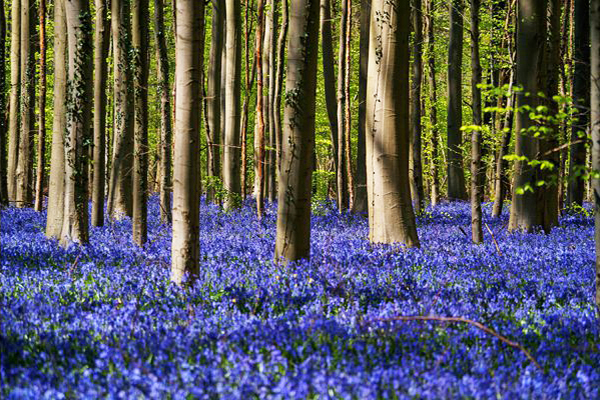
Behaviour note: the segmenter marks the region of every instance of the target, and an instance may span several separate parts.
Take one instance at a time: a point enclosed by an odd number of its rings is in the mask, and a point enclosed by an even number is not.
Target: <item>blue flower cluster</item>
[[[584,215],[567,216],[550,235],[506,233],[507,216],[492,220],[489,207],[484,205],[485,220],[499,245],[497,249],[488,231],[483,246],[469,243],[469,204],[442,204],[418,218],[421,249],[369,244],[365,216],[336,213],[331,203],[314,207],[311,261],[283,266],[273,261],[276,213],[270,206],[261,222],[257,220],[249,202],[241,210],[224,214],[216,205],[201,205],[201,270],[199,282],[190,289],[180,289],[169,282],[170,226],[160,225],[157,199],[150,200],[149,242],[142,250],[133,243],[128,219],[92,229],[90,245],[65,249],[44,237],[45,214],[14,208],[2,210],[0,273],[0,398],[203,398],[360,398],[600,398],[600,323],[593,304],[594,275],[593,221]],[[467,324],[416,321],[381,321],[398,315],[459,316],[478,321],[527,349],[544,370],[539,370],[524,353]]]

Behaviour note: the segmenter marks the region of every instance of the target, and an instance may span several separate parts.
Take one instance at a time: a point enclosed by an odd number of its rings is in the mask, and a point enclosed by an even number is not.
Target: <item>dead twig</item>
[[[444,322],[463,323],[468,324],[477,328],[484,332],[493,336],[511,347],[519,349],[539,370],[543,372],[543,368],[541,366],[536,360],[523,346],[516,342],[514,342],[496,332],[492,329],[476,321],[461,317],[424,316],[395,316],[397,317],[375,319],[375,321],[383,322],[404,321],[423,321]]]
[[[485,223],[485,225],[487,229],[490,234],[495,245],[496,249],[500,256],[503,256],[502,252],[496,239],[494,234],[487,223]]]

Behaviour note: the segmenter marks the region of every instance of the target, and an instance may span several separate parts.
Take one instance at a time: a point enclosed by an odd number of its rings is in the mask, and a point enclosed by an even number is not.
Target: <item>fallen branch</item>
[[[496,249],[500,256],[502,256],[503,255],[501,251],[498,243],[496,239],[494,234],[487,223],[485,225],[487,229],[490,234],[495,245]]]
[[[543,369],[531,354],[520,344],[512,341],[496,332],[492,329],[478,322],[468,319],[460,317],[423,316],[398,316],[396,317],[375,319],[375,321],[383,322],[404,321],[423,321],[446,322],[463,323],[471,325],[495,337],[506,344],[510,346],[518,349],[525,354],[525,355],[537,368],[543,372]]]

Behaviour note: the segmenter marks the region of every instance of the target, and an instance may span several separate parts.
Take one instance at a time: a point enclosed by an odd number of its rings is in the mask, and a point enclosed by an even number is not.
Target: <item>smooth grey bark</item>
[[[203,52],[197,49],[204,49],[204,40],[202,35],[204,22],[204,2],[197,2],[193,0],[178,0],[175,11],[177,20],[176,31],[176,85],[174,155],[173,186],[173,212],[171,280],[178,285],[192,283],[197,279],[199,272],[200,241],[199,232],[200,185],[200,159],[198,155],[200,150],[201,92],[201,82],[203,65]]]
[[[336,199],[338,211],[341,212],[348,208],[347,174],[345,169],[346,163],[346,150],[345,137],[346,129],[345,110],[346,102],[345,91],[346,83],[345,62],[347,49],[346,42],[347,20],[349,16],[349,12],[348,5],[346,0],[341,0],[340,20],[338,28],[339,33],[337,81],[337,124],[338,128],[337,147],[336,190],[337,188]]]
[[[352,210],[354,201],[354,184],[352,164],[352,156],[351,133],[352,129],[351,118],[351,99],[350,92],[351,66],[352,12],[352,0],[346,0],[348,6],[346,6],[348,15],[346,19],[345,49],[344,71],[345,75],[344,82],[344,103],[345,107],[344,111],[345,125],[344,135],[345,161],[346,188],[348,201],[347,202],[348,209]],[[316,157],[315,155],[314,167],[316,168]]]
[[[53,103],[53,129],[51,149],[51,157],[49,181],[49,187],[48,206],[46,226],[46,236],[50,238],[60,238],[63,225],[65,189],[65,160],[64,137],[66,133],[67,67],[66,63],[67,49],[67,37],[64,0],[56,0],[54,4],[54,70]]]
[[[206,106],[207,130],[209,134],[208,141],[207,161],[208,165],[208,177],[212,177],[212,179],[220,179],[221,173],[221,162],[220,164],[221,153],[220,149],[221,143],[221,98],[222,94],[221,81],[224,27],[225,5],[225,0],[214,0],[212,10],[211,43],[207,79],[207,89]],[[210,202],[215,200],[215,187],[207,187],[207,197]]]
[[[0,0],[0,61],[2,64],[0,67],[0,150],[0,207],[4,207],[8,205],[7,176],[7,160],[6,155],[8,137],[7,134],[7,126],[6,113],[7,109],[5,88],[6,88],[6,21],[4,7],[4,0]]]
[[[132,33],[134,100],[134,153],[133,176],[133,213],[132,217],[133,239],[140,247],[147,242],[147,203],[148,181],[148,75],[149,68],[148,51],[149,36],[147,25],[149,18],[148,11],[149,7],[148,0],[134,0],[132,14]]]
[[[590,21],[588,16],[590,12],[590,0],[574,0],[574,14],[573,73],[572,92],[574,105],[577,109],[577,122],[572,126],[569,171],[566,206],[583,205],[584,189],[584,181],[583,176],[585,172],[587,154],[586,147],[586,139],[589,126],[590,92]]]
[[[39,29],[38,33],[39,39],[39,104],[38,127],[37,150],[37,157],[34,210],[42,212],[44,200],[45,171],[46,147],[46,94],[47,90],[46,67],[46,0],[39,0]]]
[[[267,152],[267,165],[268,169],[267,178],[267,200],[273,203],[276,199],[276,181],[277,175],[276,158],[276,147],[275,108],[275,97],[277,66],[277,38],[279,14],[278,1],[270,0],[270,9],[267,15],[267,20],[270,21],[270,32],[266,35],[265,42],[269,59],[268,66],[268,74],[269,78],[267,102],[268,100],[268,121],[269,143],[269,149]]]
[[[20,37],[21,9],[21,0],[13,0],[11,6],[11,33],[10,56],[10,63],[11,73],[9,103],[9,134],[8,153],[7,176],[7,186],[9,201],[14,202],[16,199],[16,176],[20,136]]]
[[[223,185],[227,193],[224,204],[225,209],[231,209],[239,205],[236,199],[241,193],[240,170],[240,138],[241,116],[240,112],[241,80],[241,6],[239,0],[226,0],[225,8],[226,12],[225,22],[226,30],[225,48],[226,54],[225,104],[224,150],[223,165]]]
[[[518,0],[516,84],[522,86],[523,90],[517,94],[517,105],[519,109],[527,105],[534,108],[540,104],[536,94],[545,87],[540,87],[540,74],[543,68],[546,37],[547,0]],[[538,203],[539,191],[535,192],[537,177],[537,171],[526,161],[517,161],[515,165],[513,184],[513,191],[509,225],[509,231],[521,230],[530,232],[542,225],[540,209],[543,205]],[[515,154],[520,157],[524,156],[529,160],[535,159],[539,153],[540,145],[539,140],[528,133],[528,129],[533,123],[528,112],[520,111],[516,113],[515,142]],[[522,189],[524,193],[518,194]]]
[[[282,7],[282,20],[277,43],[277,61],[273,104],[274,132],[276,143],[276,157],[277,179],[279,182],[280,173],[282,150],[282,132],[281,109],[281,102],[285,60],[285,47],[287,38],[289,17],[288,4],[288,0],[283,0]]]
[[[426,15],[427,46],[428,86],[429,96],[431,100],[431,106],[429,112],[430,123],[432,128],[430,145],[431,147],[431,155],[429,160],[431,172],[430,195],[431,205],[436,206],[439,200],[440,192],[439,188],[438,165],[437,161],[438,157],[439,134],[438,127],[437,110],[435,102],[437,98],[437,85],[435,65],[434,17],[432,4],[434,0],[426,0],[427,4]]]
[[[412,51],[412,82],[410,102],[410,125],[411,129],[410,136],[410,171],[411,196],[415,208],[415,212],[419,214],[423,211],[425,201],[423,184],[422,161],[422,131],[421,120],[422,116],[421,103],[421,92],[423,68],[422,53],[423,31],[423,25],[422,4],[421,0],[412,0],[412,24],[414,31]]]
[[[157,68],[159,91],[161,107],[160,134],[159,163],[158,167],[159,171],[159,197],[161,221],[164,223],[171,221],[171,162],[172,132],[169,72],[169,63],[166,42],[166,36],[164,20],[163,4],[163,0],[154,0],[154,11],[155,37],[157,61]]]
[[[479,45],[480,36],[479,29],[479,20],[480,0],[471,0],[471,68],[472,72],[471,81],[473,120],[473,124],[475,127],[471,133],[471,193],[470,197],[471,205],[471,223],[472,239],[473,243],[483,243],[482,216],[482,189],[481,185],[482,163],[482,139],[481,128],[483,123],[482,118],[482,105],[481,90],[478,86],[482,80],[482,72],[480,60]]]
[[[591,0],[590,11],[590,22],[591,64],[590,74],[591,76],[591,95],[590,99],[591,107],[592,147],[592,169],[595,171],[600,171],[600,0]],[[596,305],[600,308],[600,179],[593,178],[594,202],[595,234],[596,267],[595,272],[595,283],[596,287],[595,298]]]
[[[462,65],[463,43],[463,17],[464,7],[463,0],[452,0],[450,7],[450,27],[448,51],[448,98],[447,121],[447,141],[448,149],[447,162],[448,184],[448,198],[451,200],[464,200],[467,198],[466,193],[462,149],[463,141],[461,128],[462,126]]]
[[[132,191],[133,187],[132,177],[133,161],[133,109],[131,69],[130,14],[130,0],[111,0],[111,27],[113,51],[114,102],[113,135],[113,150],[109,183],[107,210],[111,218],[118,219],[126,215],[131,217],[133,205]]]
[[[312,163],[314,151],[315,119],[315,108],[319,20],[320,0],[297,0],[292,5],[289,24],[288,55],[284,119],[284,128],[282,144],[281,176],[278,188],[278,201],[277,234],[275,252],[275,258],[291,261],[310,258],[310,232]]]
[[[264,206],[263,202],[265,183],[264,171],[265,157],[265,111],[263,94],[264,80],[264,75],[262,59],[263,57],[263,40],[265,24],[265,0],[257,0],[257,24],[255,36],[256,83],[257,85],[256,108],[256,122],[255,120],[256,129],[254,137],[254,156],[255,186],[254,190],[256,202],[256,206],[258,219],[262,218]]]
[[[360,28],[359,61],[358,123],[357,140],[357,154],[355,182],[356,186],[353,212],[363,213],[367,211],[366,165],[366,147],[365,140],[366,118],[366,91],[367,81],[368,59],[369,34],[370,16],[371,0],[361,0]]]
[[[67,131],[66,138],[64,142],[65,154],[65,189],[64,218],[61,236],[61,244],[66,247],[72,243],[85,243],[89,240],[88,217],[88,175],[89,149],[92,137],[91,115],[92,101],[92,71],[93,65],[92,56],[92,23],[89,8],[89,0],[70,0],[65,2],[65,9],[68,44],[68,90]]]
[[[21,46],[20,71],[21,97],[20,106],[21,122],[18,158],[17,165],[16,206],[21,207],[32,207],[33,193],[32,187],[33,179],[33,153],[35,122],[35,49],[32,45],[35,31],[35,5],[34,0],[22,0],[21,15]]]
[[[105,163],[106,159],[106,105],[107,101],[106,86],[108,71],[107,61],[109,46],[109,41],[110,27],[107,20],[107,0],[95,0],[95,12],[96,16],[95,23],[94,48],[94,67],[95,71],[94,78],[94,107],[93,126],[94,136],[93,159],[92,206],[91,224],[98,227],[104,225],[104,209],[106,169]]]
[[[369,238],[372,243],[401,243],[409,247],[418,247],[419,243],[410,193],[408,170],[409,118],[409,54],[410,10],[408,1],[393,3],[386,0],[372,0],[371,15],[367,99],[367,132],[366,142],[367,178],[369,206]]]

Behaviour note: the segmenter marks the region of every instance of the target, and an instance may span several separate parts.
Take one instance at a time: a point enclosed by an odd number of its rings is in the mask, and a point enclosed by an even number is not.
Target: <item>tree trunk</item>
[[[421,120],[421,94],[423,63],[422,58],[423,27],[422,6],[421,0],[413,0],[411,17],[413,21],[414,36],[412,49],[413,53],[412,69],[413,75],[410,102],[410,119],[411,117],[410,148],[411,161],[410,170],[411,196],[415,208],[415,212],[419,214],[423,211],[425,199],[424,197],[422,165],[422,148],[421,137],[422,133]]]
[[[147,240],[147,203],[148,181],[148,52],[148,34],[147,23],[149,19],[148,10],[148,0],[134,0],[132,17],[132,33],[134,81],[134,157],[133,180],[133,217],[132,224],[134,241],[141,247]]]
[[[209,134],[207,158],[208,166],[208,179],[219,179],[221,175],[220,166],[221,126],[221,80],[224,26],[225,0],[217,0],[213,2],[210,59],[208,67],[208,73],[207,96],[206,100],[207,106],[207,118],[208,122],[207,127]],[[210,202],[215,200],[215,187],[212,185],[217,182],[211,182],[211,185],[207,189],[207,198]]]
[[[345,136],[346,131],[345,110],[345,103],[346,99],[345,94],[345,81],[346,77],[345,68],[345,61],[347,49],[346,46],[346,35],[348,15],[349,14],[348,5],[346,0],[341,0],[340,20],[339,27],[338,65],[337,84],[337,129],[338,133],[337,144],[337,167],[336,171],[337,193],[336,197],[338,210],[340,212],[344,211],[348,206],[347,176],[345,169],[346,161]]]
[[[314,151],[316,82],[318,44],[319,12],[320,4],[319,0],[296,0],[290,18],[285,108],[284,113],[285,120],[282,144],[282,155],[281,176],[278,188],[278,210],[275,258],[291,261],[310,258],[310,231],[312,163]]]
[[[106,105],[107,101],[106,90],[106,86],[108,70],[107,61],[109,46],[109,38],[110,30],[107,19],[107,5],[106,0],[95,0],[95,6],[96,18],[95,22],[94,67],[95,71],[94,80],[94,117],[93,121],[94,139],[93,162],[92,207],[92,211],[91,222],[93,226],[103,226],[104,222],[104,201],[106,169],[105,164],[106,155],[105,151],[106,145]]]
[[[592,169],[595,171],[600,171],[600,0],[591,0],[590,11],[590,15],[591,69],[591,106],[592,140]],[[593,178],[594,194],[595,239],[596,260],[595,283],[596,287],[595,300],[597,307],[600,307],[600,178]]]
[[[226,25],[226,57],[225,118],[225,140],[223,164],[223,186],[227,193],[224,206],[229,210],[238,206],[237,197],[241,194],[240,179],[240,132],[241,60],[241,6],[238,0],[226,0],[226,15],[225,19]]]
[[[20,69],[21,77],[21,126],[19,148],[17,167],[17,183],[16,198],[18,207],[25,207],[32,206],[33,151],[35,122],[35,47],[32,48],[33,40],[35,32],[35,5],[33,0],[22,0],[21,15],[21,65]]]
[[[347,185],[346,189],[347,193],[347,206],[351,211],[354,207],[354,182],[352,169],[351,122],[351,101],[350,97],[351,61],[352,5],[351,0],[346,0],[347,13],[345,35],[345,49],[344,71],[345,75],[344,82],[344,106],[345,130],[344,134],[345,162],[345,172]]]
[[[40,78],[39,95],[39,115],[37,161],[35,196],[34,210],[38,211],[42,211],[43,207],[45,177],[46,130],[46,118],[45,114],[46,102],[46,0],[39,0],[39,74]]]
[[[431,107],[429,111],[429,117],[432,131],[431,134],[431,154],[430,158],[431,182],[430,186],[431,188],[431,205],[436,206],[439,200],[440,191],[439,187],[438,166],[437,162],[438,156],[438,148],[439,138],[436,101],[437,97],[437,86],[435,60],[434,22],[433,5],[433,0],[426,0],[427,4],[426,15],[427,46],[428,84],[429,95],[431,102]]]
[[[369,235],[372,243],[402,243],[409,247],[419,246],[413,209],[410,194],[410,186],[408,173],[409,117],[409,30],[410,17],[409,2],[405,1],[394,4],[385,0],[372,0],[367,94],[367,133],[366,142],[367,178],[369,205]]]
[[[574,32],[573,55],[574,68],[573,75],[573,101],[577,111],[577,122],[572,126],[569,174],[566,207],[576,205],[582,206],[584,194],[584,179],[586,160],[586,146],[587,130],[589,125],[590,67],[590,41],[589,0],[574,0]]]
[[[472,71],[471,84],[472,95],[473,123],[474,127],[472,131],[471,144],[471,152],[472,156],[471,167],[471,216],[472,238],[473,243],[483,243],[482,216],[482,210],[481,206],[482,198],[481,176],[482,172],[482,153],[481,148],[482,136],[481,132],[482,126],[482,108],[481,89],[477,86],[481,84],[482,76],[479,49],[479,18],[480,0],[471,0],[471,67]]]
[[[360,33],[359,87],[358,98],[359,103],[358,108],[357,162],[356,173],[356,188],[353,211],[362,213],[367,211],[366,169],[366,150],[365,146],[366,110],[366,92],[367,80],[368,58],[369,34],[371,0],[361,0]]]
[[[161,111],[159,162],[159,197],[161,221],[166,223],[171,221],[171,164],[172,130],[169,73],[169,63],[166,43],[163,4],[163,0],[154,0],[154,8],[155,12],[154,17],[158,81],[161,106]]]
[[[175,12],[177,17],[176,38],[176,90],[177,94],[175,106],[176,119],[175,126],[173,193],[173,223],[171,280],[177,284],[191,283],[197,279],[199,272],[200,239],[199,233],[200,181],[200,125],[201,117],[200,112],[202,103],[200,87],[203,59],[203,52],[197,50],[204,48],[202,33],[204,21],[204,2],[197,2],[193,0],[178,0]],[[228,45],[232,42],[228,40]]]
[[[16,201],[16,193],[17,181],[16,174],[19,155],[20,129],[20,44],[21,6],[21,0],[13,0],[11,6],[11,35],[10,56],[11,80],[10,85],[9,108],[9,133],[8,154],[7,177],[7,187],[9,200],[12,202]]]
[[[269,149],[267,153],[268,176],[267,181],[267,197],[270,202],[276,201],[276,179],[277,175],[276,158],[276,154],[275,150],[276,146],[275,117],[275,100],[277,57],[277,36],[279,15],[276,1],[270,0],[270,10],[268,14],[268,20],[270,21],[271,31],[267,36],[269,61],[268,66],[269,70],[268,101],[268,115]]]
[[[8,205],[7,178],[7,161],[6,157],[7,129],[7,122],[6,117],[7,113],[6,94],[5,95],[6,81],[6,21],[4,7],[4,0],[0,0],[0,61],[2,65],[0,68],[0,86],[2,89],[0,92],[0,208],[4,207]]]
[[[285,49],[288,27],[288,0],[283,0],[282,9],[282,22],[279,34],[277,46],[277,62],[275,82],[273,110],[274,114],[274,132],[276,143],[276,157],[277,179],[279,182],[282,151],[282,133],[281,110],[281,102],[285,60]]]
[[[46,226],[46,236],[50,238],[61,238],[63,224],[65,191],[65,159],[64,136],[66,132],[67,72],[66,57],[67,36],[65,10],[65,0],[56,0],[54,6],[54,58],[53,129],[51,151],[48,206]]]
[[[523,91],[517,94],[517,105],[520,110],[525,106],[535,107],[540,104],[536,94],[545,88],[540,86],[540,73],[545,66],[543,65],[546,39],[546,22],[547,4],[546,0],[518,0],[516,84],[523,86]],[[516,135],[515,152],[518,157],[526,157],[527,161],[516,161],[513,184],[513,192],[509,225],[509,231],[522,230],[530,232],[541,225],[539,209],[544,205],[538,205],[537,178],[537,171],[527,163],[537,157],[540,147],[539,140],[528,133],[528,128],[534,125],[527,112],[516,112]]]
[[[262,219],[263,209],[264,181],[264,163],[265,159],[264,155],[265,145],[264,135],[265,129],[263,97],[264,75],[262,60],[263,52],[264,12],[265,10],[264,0],[258,0],[257,7],[257,18],[255,55],[257,68],[257,87],[256,110],[256,131],[254,139],[255,165],[255,193],[258,219]]]
[[[132,87],[130,64],[131,47],[130,42],[130,0],[111,0],[111,16],[114,74],[114,105],[113,150],[109,184],[109,193],[107,210],[112,218],[120,218],[126,215],[131,216],[133,207],[132,196],[133,143],[132,116],[133,112],[131,99]]]
[[[65,143],[65,200],[64,219],[61,237],[61,245],[66,246],[73,242],[85,244],[88,240],[88,194],[87,175],[89,149],[92,137],[91,123],[92,91],[92,23],[89,11],[89,0],[68,0],[65,5],[68,45],[68,98],[67,131]]]
[[[465,180],[463,167],[462,144],[463,144],[461,126],[462,128],[462,63],[463,41],[463,15],[464,7],[463,0],[452,0],[450,7],[450,31],[448,59],[448,101],[447,124],[447,134],[448,154],[447,158],[448,178],[448,196],[450,200],[466,200],[466,195]]]

